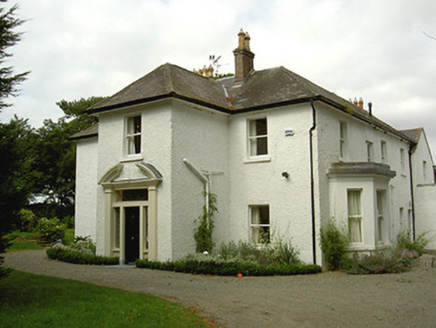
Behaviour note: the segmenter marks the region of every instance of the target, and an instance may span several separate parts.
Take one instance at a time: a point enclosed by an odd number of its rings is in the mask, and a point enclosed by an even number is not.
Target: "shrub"
[[[400,253],[393,249],[387,249],[383,250],[376,250],[368,255],[364,255],[360,257],[356,254],[354,254],[352,264],[347,273],[356,274],[373,274],[396,273],[402,272],[408,270],[411,266],[411,260],[418,254],[408,251]]]
[[[337,270],[345,266],[348,261],[346,254],[349,243],[348,235],[343,229],[341,230],[336,226],[335,221],[331,218],[325,228],[321,228],[320,233],[320,241],[321,247],[326,264],[328,270]]]
[[[282,275],[313,274],[321,272],[321,267],[314,265],[305,265],[300,263],[280,264],[271,264],[267,266],[248,260],[243,260],[235,258],[225,260],[217,256],[198,254],[194,255],[189,255],[184,258],[174,262],[158,262],[146,260],[137,260],[135,265],[139,268],[144,268],[164,270],[187,273],[202,274],[229,276],[234,276],[241,274],[244,276],[261,276]]]
[[[431,241],[425,237],[426,233],[424,233],[418,236],[415,241],[412,241],[411,233],[410,230],[406,230],[401,232],[397,235],[397,248],[400,250],[407,249],[405,250],[416,251],[420,256],[422,255],[425,248],[428,244]]]
[[[51,240],[52,241],[56,241],[63,238],[65,234],[65,232],[67,228],[66,224],[62,223],[57,217],[55,217],[51,219],[43,218],[39,220],[37,227],[38,232],[40,232],[42,236],[47,238]]]
[[[38,223],[38,219],[36,215],[31,210],[25,209],[21,209],[18,213],[20,221],[21,231],[26,232],[31,232],[36,228]]]
[[[108,257],[98,256],[94,255],[90,249],[84,248],[74,248],[60,244],[57,244],[50,248],[46,252],[47,256],[51,259],[58,260],[65,262],[77,264],[83,264],[106,265],[114,265],[119,264],[119,259],[115,257]]]
[[[203,215],[195,221],[199,224],[195,229],[194,234],[194,238],[196,242],[196,252],[202,253],[203,251],[211,252],[214,246],[214,243],[212,237],[213,231],[215,226],[214,221],[214,214],[218,211],[216,205],[216,195],[210,193],[205,195],[208,199],[209,206],[208,210],[205,205],[203,208]]]

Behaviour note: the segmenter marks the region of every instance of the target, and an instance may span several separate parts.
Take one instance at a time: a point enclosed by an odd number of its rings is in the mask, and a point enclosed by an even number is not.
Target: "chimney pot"
[[[364,103],[362,98],[360,98],[358,104],[359,107],[363,109],[363,105]]]

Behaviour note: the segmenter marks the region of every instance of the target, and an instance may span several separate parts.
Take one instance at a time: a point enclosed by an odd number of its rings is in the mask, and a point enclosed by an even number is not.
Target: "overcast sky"
[[[251,35],[251,49],[255,54],[255,70],[283,66],[346,99],[362,97],[366,104],[372,101],[374,114],[397,129],[423,127],[436,156],[436,121],[433,113],[436,109],[436,41],[426,35],[436,37],[436,1],[432,0],[250,0],[61,0],[8,0],[9,6],[17,2],[20,8],[17,16],[28,21],[19,29],[25,32],[22,42],[10,49],[15,56],[9,60],[16,72],[31,71],[29,79],[21,85],[20,96],[9,100],[13,107],[4,109],[0,116],[0,122],[7,122],[14,114],[29,119],[32,126],[39,127],[46,118],[57,119],[64,113],[54,104],[61,99],[72,100],[94,96],[109,96],[161,65],[167,62],[189,69],[198,69],[209,64],[209,55],[222,55],[220,73],[234,72],[233,50],[237,47],[237,35],[241,27]]]

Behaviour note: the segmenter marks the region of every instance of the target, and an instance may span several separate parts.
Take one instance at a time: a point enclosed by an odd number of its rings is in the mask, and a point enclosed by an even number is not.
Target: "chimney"
[[[250,73],[254,69],[253,60],[255,55],[250,50],[250,36],[241,29],[238,35],[239,39],[238,46],[234,51],[235,61],[235,81],[238,82],[244,81],[245,79]]]

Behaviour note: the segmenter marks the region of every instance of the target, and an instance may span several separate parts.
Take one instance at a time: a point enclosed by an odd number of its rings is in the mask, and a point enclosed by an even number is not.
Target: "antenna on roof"
[[[211,55],[210,54],[209,59],[211,63],[211,66],[213,66],[215,74],[215,76],[218,76],[219,74],[219,68],[224,65],[229,65],[227,64],[219,64],[218,62],[222,56],[221,55],[217,57],[215,55]]]

